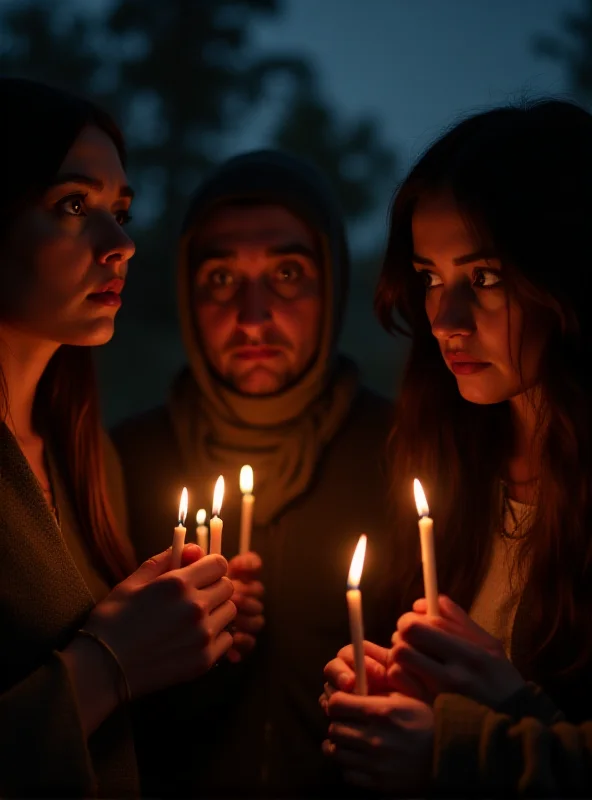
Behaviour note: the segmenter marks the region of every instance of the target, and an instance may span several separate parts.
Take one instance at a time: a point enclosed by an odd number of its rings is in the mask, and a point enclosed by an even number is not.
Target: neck
[[[38,384],[49,361],[58,348],[58,344],[37,338],[3,324],[0,327],[0,365],[3,375],[7,392],[7,406],[6,423],[19,440],[25,441],[36,435],[33,424],[33,405]]]

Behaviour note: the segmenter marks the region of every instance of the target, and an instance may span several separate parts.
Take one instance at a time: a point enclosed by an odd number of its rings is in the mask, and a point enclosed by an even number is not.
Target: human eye
[[[132,216],[130,213],[129,209],[121,209],[116,211],[114,216],[119,225],[124,226],[128,224],[132,220]]]
[[[208,278],[208,282],[212,287],[219,288],[226,288],[232,286],[235,282],[233,274],[228,269],[222,268],[217,268],[210,271]]]
[[[499,286],[502,282],[502,278],[499,270],[488,268],[478,268],[473,271],[473,285],[478,288],[485,289],[490,289]]]
[[[293,261],[288,262],[284,262],[277,267],[274,274],[274,280],[280,283],[293,283],[297,282],[302,278],[304,271],[302,265]]]
[[[87,195],[81,193],[77,193],[63,198],[55,205],[59,215],[79,217],[86,216],[84,210],[85,206],[85,202]]]
[[[442,279],[435,273],[429,270],[417,270],[417,271],[427,291],[429,289],[435,288],[443,283]]]

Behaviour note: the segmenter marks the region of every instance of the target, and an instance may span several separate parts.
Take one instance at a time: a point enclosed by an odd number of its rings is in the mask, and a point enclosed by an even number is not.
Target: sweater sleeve
[[[592,790],[592,722],[575,725],[567,723],[562,714],[537,686],[529,684],[495,711],[460,695],[442,694],[435,703],[434,771],[434,795],[439,796],[474,796],[501,797],[516,796],[539,797],[589,797]]]
[[[74,692],[66,666],[58,652],[54,652],[47,663],[0,696],[0,797],[90,797],[96,795],[97,785],[87,744],[81,724]]]

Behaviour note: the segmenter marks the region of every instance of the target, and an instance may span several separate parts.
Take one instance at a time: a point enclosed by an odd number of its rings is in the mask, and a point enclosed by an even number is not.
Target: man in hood
[[[254,467],[255,495],[251,548],[262,558],[266,625],[253,652],[241,664],[225,662],[198,684],[162,701],[159,737],[146,733],[145,792],[163,797],[178,794],[277,796],[329,793],[336,784],[320,750],[327,723],[317,701],[322,690],[324,665],[349,638],[345,590],[350,561],[360,532],[368,533],[369,541],[362,585],[367,622],[380,618],[378,603],[381,567],[388,559],[387,491],[384,458],[391,419],[391,404],[360,386],[357,367],[337,351],[347,296],[350,264],[342,216],[335,196],[323,176],[309,163],[277,151],[259,151],[235,157],[218,168],[196,193],[185,220],[180,245],[178,275],[180,321],[189,363],[173,384],[168,405],[121,424],[114,434],[126,477],[131,532],[140,560],[168,545],[181,486],[189,487],[192,521],[198,508],[212,508],[212,489],[219,474],[225,477],[223,552],[229,559],[232,578],[239,539],[241,498],[238,474],[245,463]]]

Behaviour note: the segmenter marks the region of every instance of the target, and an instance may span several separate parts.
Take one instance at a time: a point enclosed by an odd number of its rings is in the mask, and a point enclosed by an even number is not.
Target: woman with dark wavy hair
[[[116,458],[102,430],[90,348],[109,341],[134,245],[123,228],[129,217],[132,192],[126,183],[124,140],[111,118],[91,103],[35,82],[0,78],[2,121],[0,166],[0,795],[4,797],[96,796],[125,797],[137,794],[137,772],[129,718],[129,700],[203,674],[231,646],[232,638],[224,629],[236,614],[224,559],[187,548],[185,568],[169,571],[169,551],[159,554],[137,569],[118,500],[123,495]]]
[[[478,113],[452,128],[424,154],[399,189],[392,208],[389,242],[376,299],[377,314],[389,330],[409,333],[412,344],[400,395],[393,441],[396,540],[390,594],[396,597],[396,615],[423,594],[416,513],[411,488],[415,476],[424,484],[435,524],[441,615],[429,617],[423,598],[399,619],[390,650],[367,643],[371,697],[349,695],[353,681],[351,648],[345,648],[326,670],[328,684],[322,700],[332,720],[326,748],[356,783],[390,792],[490,796],[525,793],[540,796],[590,795],[592,786],[592,660],[592,258],[592,116],[570,102],[545,100]]]

